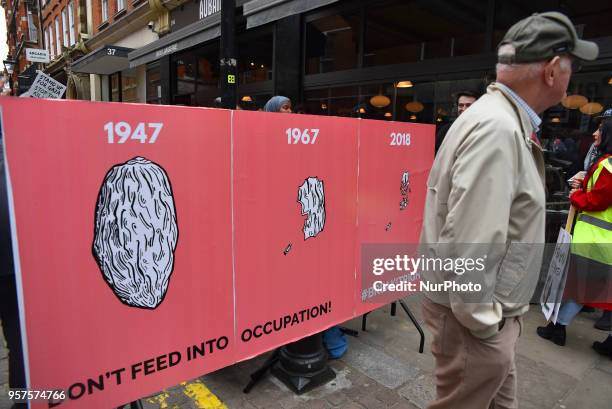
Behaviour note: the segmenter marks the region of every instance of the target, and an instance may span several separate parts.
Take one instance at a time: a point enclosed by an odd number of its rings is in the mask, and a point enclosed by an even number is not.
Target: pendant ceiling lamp
[[[397,88],[409,88],[414,86],[412,82],[408,80],[404,81],[399,81],[396,85]]]
[[[370,104],[375,107],[378,108],[383,108],[389,105],[391,102],[390,98],[384,95],[378,94],[380,95],[373,96],[370,100]]]
[[[578,109],[588,103],[588,99],[587,98],[583,96],[578,94],[573,94],[575,95],[569,95],[563,98],[562,100],[562,104],[565,108],[572,109]]]
[[[418,113],[424,110],[424,105],[418,101],[414,101],[410,102],[405,105],[405,109],[409,112],[414,113]]]
[[[590,102],[580,107],[580,111],[584,114],[589,115],[593,115],[599,113],[604,110],[603,109],[603,105],[599,103],[595,102]]]

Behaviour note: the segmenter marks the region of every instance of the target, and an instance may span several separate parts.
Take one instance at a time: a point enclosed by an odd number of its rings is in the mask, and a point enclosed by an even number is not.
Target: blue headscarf
[[[265,112],[279,112],[282,105],[288,102],[290,103],[291,102],[289,98],[282,96],[274,96],[265,104],[264,109]]]

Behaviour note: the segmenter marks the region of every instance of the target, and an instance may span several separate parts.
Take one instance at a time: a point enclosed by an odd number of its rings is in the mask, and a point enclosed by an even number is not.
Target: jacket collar
[[[506,91],[507,86],[499,86],[498,83],[493,83],[488,86],[487,92],[492,94],[497,92],[501,93],[512,107],[514,111],[517,115],[523,132],[523,137],[528,147],[536,146],[541,149],[539,145],[532,140],[532,135],[534,131],[534,127],[530,118],[529,115],[524,108],[520,106],[512,96]]]

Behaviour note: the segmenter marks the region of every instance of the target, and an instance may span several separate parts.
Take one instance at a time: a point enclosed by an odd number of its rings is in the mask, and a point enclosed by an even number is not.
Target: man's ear
[[[545,63],[543,73],[543,80],[547,86],[552,87],[554,83],[555,78],[560,67],[561,57],[555,56],[550,60]]]

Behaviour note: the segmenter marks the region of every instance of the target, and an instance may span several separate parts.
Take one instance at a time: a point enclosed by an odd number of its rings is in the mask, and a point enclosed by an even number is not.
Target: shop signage
[[[116,407],[328,328],[379,306],[362,302],[360,244],[418,242],[428,174],[433,158],[434,126],[332,117],[182,107],[0,98],[4,148],[8,166],[11,222],[30,390],[61,390],[65,400],[31,403],[34,409]],[[408,135],[409,144],[393,144],[394,135]],[[24,112],[37,119],[35,124],[22,120]]]
[[[157,51],[156,52],[156,57],[159,58],[172,53],[178,50],[178,44],[176,43],[173,44]]]
[[[171,15],[172,31],[175,31],[188,25],[213,15],[221,13],[221,0],[191,0],[187,2],[171,11]]]
[[[221,0],[199,0],[199,18],[202,19],[206,17],[210,16],[221,11]]]
[[[26,59],[27,61],[44,63],[49,63],[50,59],[48,50],[41,49],[27,48],[26,49]]]

